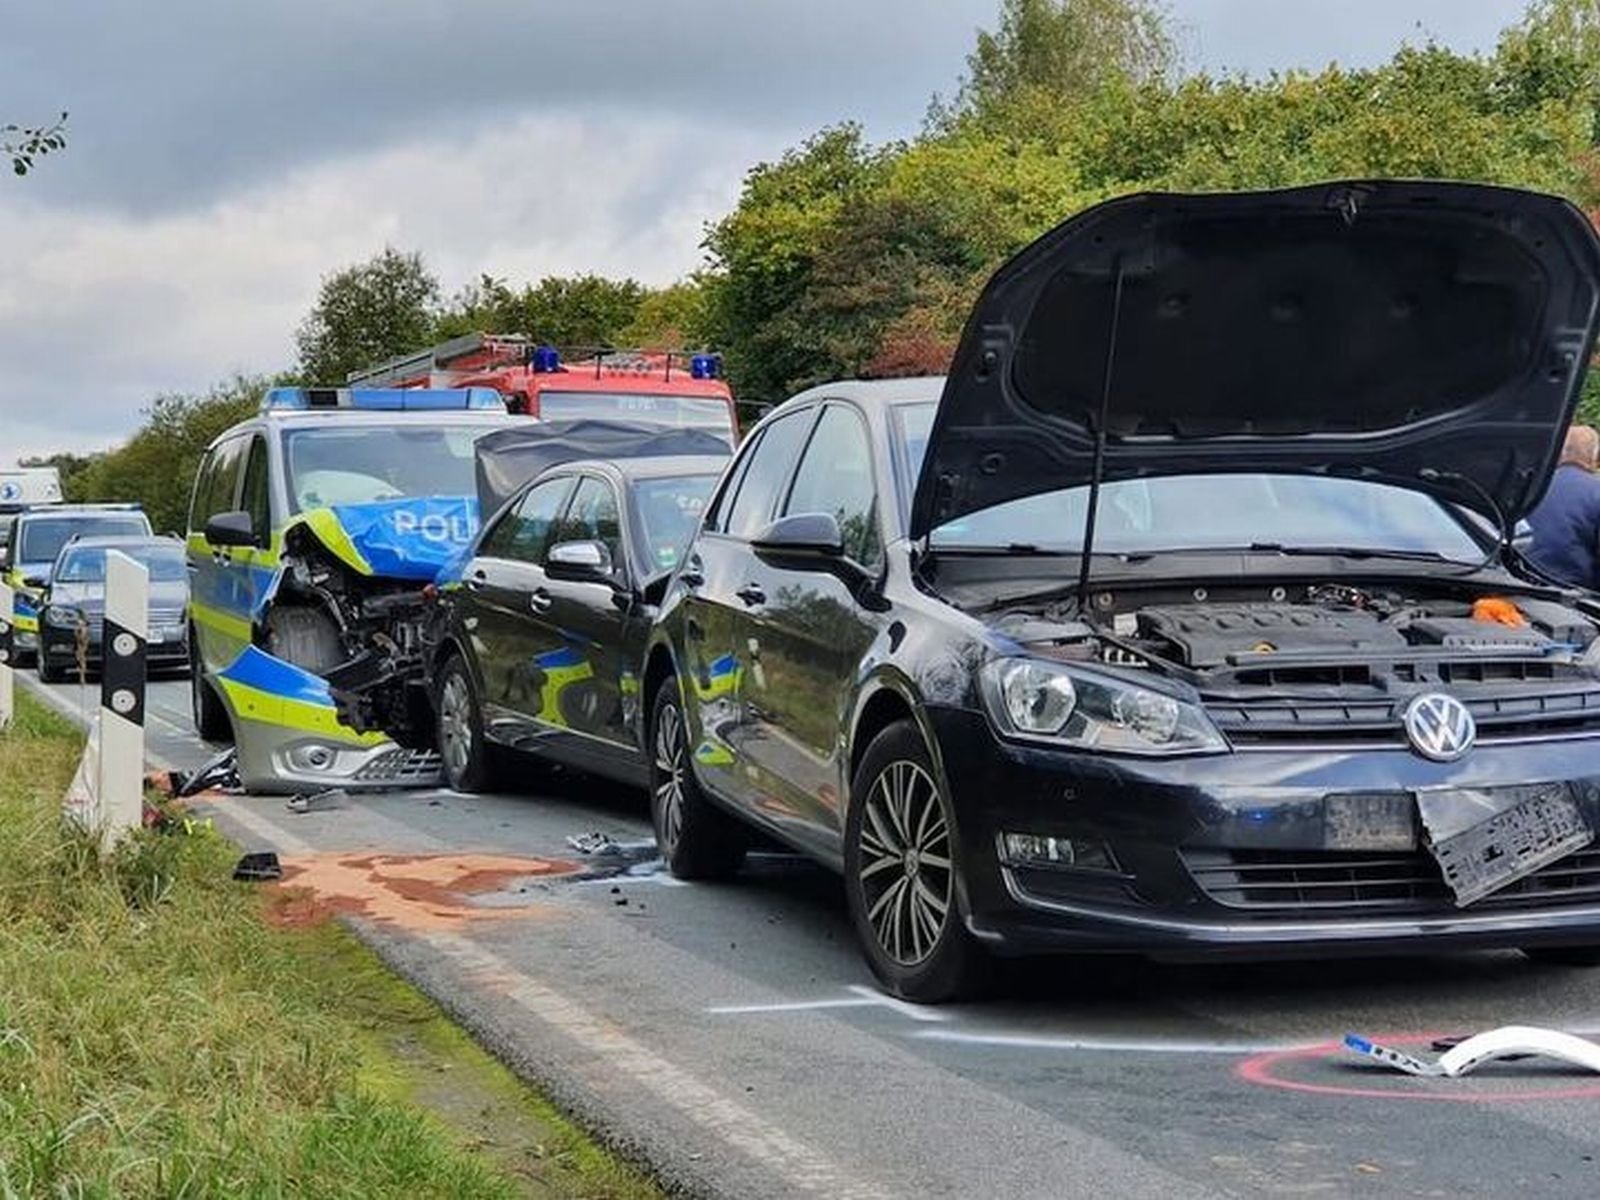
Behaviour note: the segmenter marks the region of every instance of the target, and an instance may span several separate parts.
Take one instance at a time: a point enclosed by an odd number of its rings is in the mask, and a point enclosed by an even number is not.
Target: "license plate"
[[[1408,792],[1365,792],[1328,795],[1324,800],[1324,847],[1331,850],[1366,851],[1410,851],[1416,847],[1416,809],[1414,797]]]
[[[1566,783],[1518,788],[1425,792],[1418,795],[1418,806],[1430,850],[1458,907],[1464,907],[1589,844],[1595,835]]]

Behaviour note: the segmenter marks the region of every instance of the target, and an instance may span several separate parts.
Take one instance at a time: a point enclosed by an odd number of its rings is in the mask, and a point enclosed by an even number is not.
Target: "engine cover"
[[[1150,607],[1137,612],[1139,636],[1168,643],[1185,664],[1199,669],[1227,664],[1230,655],[1282,651],[1312,651],[1386,654],[1405,649],[1407,641],[1401,633],[1372,612],[1281,603],[1261,603]]]

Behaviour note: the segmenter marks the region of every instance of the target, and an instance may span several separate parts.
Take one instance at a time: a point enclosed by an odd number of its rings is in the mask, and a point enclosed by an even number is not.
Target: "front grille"
[[[1356,700],[1300,700],[1279,698],[1269,700],[1212,702],[1205,707],[1220,729],[1238,744],[1289,740],[1327,742],[1351,741],[1404,743],[1401,715],[1406,701],[1383,698]],[[1455,693],[1471,711],[1483,742],[1532,736],[1574,734],[1600,729],[1600,689],[1567,687],[1563,689],[1525,690],[1476,697],[1464,690]]]
[[[355,772],[354,779],[363,782],[430,783],[436,780],[441,770],[442,760],[438,752],[397,748],[376,756]]]
[[[1387,853],[1190,848],[1181,853],[1192,878],[1209,899],[1227,907],[1279,914],[1325,915],[1330,910],[1358,911],[1364,914],[1400,914],[1430,912],[1457,912],[1435,861],[1423,851]],[[1569,855],[1475,903],[1466,912],[1600,901],[1600,849],[1592,846]]]

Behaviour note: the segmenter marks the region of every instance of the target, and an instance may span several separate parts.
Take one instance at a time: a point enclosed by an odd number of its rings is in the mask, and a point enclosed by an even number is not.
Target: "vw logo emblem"
[[[4,483],[0,483],[0,500],[7,501],[13,501],[19,498],[21,494],[21,489],[20,485],[14,482],[8,481]]]
[[[1440,693],[1428,693],[1416,697],[1405,707],[1403,719],[1406,736],[1417,753],[1433,761],[1445,762],[1459,759],[1472,748],[1476,738],[1476,724],[1470,712],[1463,703],[1451,696]]]

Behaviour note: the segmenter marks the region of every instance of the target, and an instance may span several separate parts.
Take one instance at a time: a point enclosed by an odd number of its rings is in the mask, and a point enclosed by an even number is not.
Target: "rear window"
[[[17,556],[17,561],[31,563],[53,563],[59,553],[73,537],[135,536],[150,534],[151,528],[143,513],[83,515],[40,517],[22,523]]]

